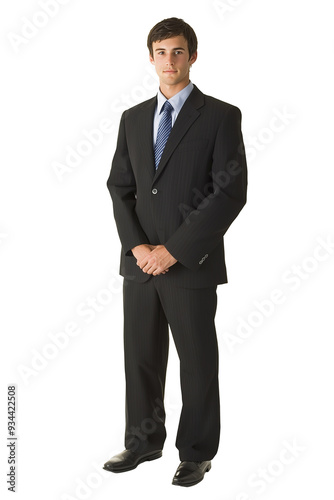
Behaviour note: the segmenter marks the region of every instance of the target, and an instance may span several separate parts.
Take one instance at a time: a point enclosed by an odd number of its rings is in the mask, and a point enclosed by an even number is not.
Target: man
[[[241,112],[237,107],[203,94],[189,79],[190,68],[197,58],[197,38],[192,28],[181,19],[169,18],[153,27],[148,36],[149,57],[159,77],[160,85],[157,96],[125,111],[121,118],[117,146],[107,184],[112,200],[115,219],[122,247],[120,273],[123,277],[125,374],[126,380],[126,413],[125,450],[107,461],[103,468],[115,472],[124,472],[135,468],[140,463],[161,457],[166,434],[165,424],[164,393],[169,342],[168,325],[171,330],[180,361],[182,408],[176,441],[181,462],[172,481],[174,485],[190,486],[198,483],[211,468],[211,461],[217,452],[220,432],[220,413],[218,375],[218,350],[214,320],[217,302],[216,285],[227,282],[223,236],[246,202],[247,170],[241,128]]]

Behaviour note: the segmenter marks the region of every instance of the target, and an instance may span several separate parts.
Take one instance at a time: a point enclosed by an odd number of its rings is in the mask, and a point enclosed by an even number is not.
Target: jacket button
[[[157,194],[158,190],[155,188],[153,189],[152,190],[152,194]]]

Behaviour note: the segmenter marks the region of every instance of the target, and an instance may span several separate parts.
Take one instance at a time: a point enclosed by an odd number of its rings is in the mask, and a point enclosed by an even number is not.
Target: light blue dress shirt
[[[173,107],[173,111],[171,112],[172,122],[172,128],[184,103],[189,96],[192,91],[194,86],[191,80],[188,85],[168,100]],[[163,105],[167,99],[166,98],[159,89],[157,96],[157,104],[154,116],[153,125],[153,149],[155,146],[157,136],[158,128],[162,115],[160,113]]]

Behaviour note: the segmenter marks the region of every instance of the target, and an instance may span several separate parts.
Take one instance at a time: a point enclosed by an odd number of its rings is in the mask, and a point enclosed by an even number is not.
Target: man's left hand
[[[144,272],[148,274],[159,275],[177,262],[177,261],[167,250],[164,245],[158,245],[139,262],[136,263],[142,270]]]

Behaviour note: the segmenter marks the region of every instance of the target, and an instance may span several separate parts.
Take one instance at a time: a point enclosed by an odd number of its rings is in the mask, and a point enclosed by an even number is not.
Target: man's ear
[[[154,59],[151,55],[150,53],[149,55],[149,59],[151,63],[151,64],[155,65],[155,63]]]
[[[192,64],[197,60],[197,51],[193,54],[192,55],[189,60],[189,63]]]

